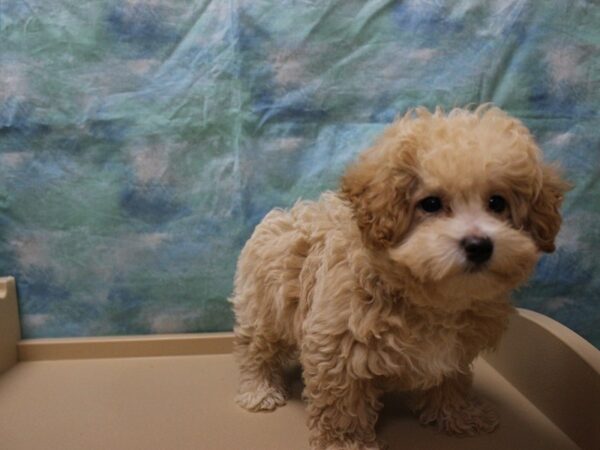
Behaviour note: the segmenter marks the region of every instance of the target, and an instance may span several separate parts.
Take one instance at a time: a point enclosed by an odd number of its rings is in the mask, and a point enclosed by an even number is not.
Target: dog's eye
[[[426,212],[431,213],[436,212],[442,209],[443,205],[441,199],[438,197],[431,196],[421,200],[419,204],[422,210]]]
[[[494,195],[490,197],[488,202],[488,206],[490,210],[496,213],[500,213],[504,212],[507,206],[507,203],[505,199],[501,196],[497,195]]]

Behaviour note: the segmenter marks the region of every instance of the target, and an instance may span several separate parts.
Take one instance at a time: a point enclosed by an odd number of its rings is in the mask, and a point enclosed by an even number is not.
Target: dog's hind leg
[[[296,230],[294,217],[288,212],[274,210],[257,227],[241,253],[236,273],[234,294],[231,300],[236,317],[235,336],[235,352],[240,372],[240,383],[236,402],[250,411],[271,410],[286,403],[286,395],[283,379],[283,370],[295,348],[294,321],[300,295],[300,276],[304,261],[310,248],[303,233]]]
[[[235,353],[240,371],[240,377],[238,393],[235,401],[242,407],[251,411],[270,411],[286,403],[287,394],[284,381],[283,370],[286,359],[280,342],[273,342],[260,335],[251,335],[240,327],[236,327],[235,346]]]

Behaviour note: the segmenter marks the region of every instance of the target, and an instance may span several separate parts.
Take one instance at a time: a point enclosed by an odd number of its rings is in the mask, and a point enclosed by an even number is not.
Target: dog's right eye
[[[419,205],[422,210],[429,213],[433,213],[438,211],[442,209],[443,205],[441,199],[438,197],[430,196],[420,201]]]

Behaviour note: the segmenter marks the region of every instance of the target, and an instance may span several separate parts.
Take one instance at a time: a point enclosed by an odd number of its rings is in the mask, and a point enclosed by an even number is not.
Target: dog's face
[[[389,262],[389,270],[407,274],[425,294],[424,298],[455,298],[454,305],[459,308],[462,300],[487,299],[509,291],[525,281],[533,269],[541,251],[552,252],[561,221],[558,209],[568,185],[559,176],[554,168],[543,163],[540,152],[528,131],[521,123],[495,108],[473,111],[455,110],[447,115],[420,110],[401,119],[388,128],[376,145],[362,154],[357,163],[349,168],[342,181],[342,193],[351,203],[365,245]]]

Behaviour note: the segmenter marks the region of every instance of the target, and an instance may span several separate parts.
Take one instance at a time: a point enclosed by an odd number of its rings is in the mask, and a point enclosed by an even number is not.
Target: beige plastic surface
[[[301,383],[298,377],[292,377],[293,394],[289,404],[272,413],[249,413],[234,405],[237,370],[231,356],[231,333],[220,334],[20,341],[19,350],[22,361],[0,376],[0,449],[5,450],[121,450],[187,450],[301,450],[307,448],[306,416],[300,399]],[[475,362],[475,389],[495,405],[501,416],[501,426],[494,434],[471,438],[452,438],[421,426],[396,397],[387,397],[378,430],[379,435],[388,442],[390,449],[462,449],[529,449],[600,449],[600,386],[600,353],[573,333],[545,317],[525,310],[514,317],[499,351]],[[0,307],[0,361],[14,361],[16,346],[13,324],[9,327],[5,305]]]
[[[293,399],[286,406],[273,413],[248,413],[233,403],[236,375],[236,368],[230,355],[74,360],[21,363],[0,378],[0,426],[1,448],[8,450],[118,450],[159,450],[209,449],[222,450],[307,450],[307,435],[304,407],[299,397],[300,385],[296,382]],[[390,443],[390,450],[401,449],[512,449],[577,449],[576,445],[521,394],[486,363],[480,360],[476,367],[476,388],[498,407],[503,425],[493,434],[472,438],[453,438],[435,433],[432,429],[420,427],[398,402],[389,401],[381,420],[379,434]]]

